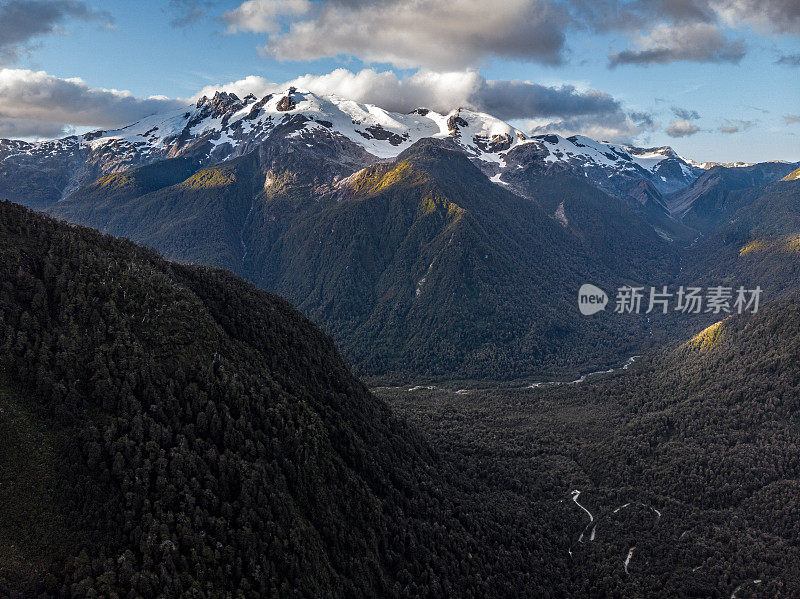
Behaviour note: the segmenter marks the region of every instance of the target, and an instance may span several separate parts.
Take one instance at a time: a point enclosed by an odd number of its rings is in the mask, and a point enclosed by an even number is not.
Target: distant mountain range
[[[529,136],[490,115],[460,108],[443,115],[422,107],[409,114],[392,113],[372,105],[362,104],[332,96],[323,97],[290,88],[285,95],[268,95],[260,99],[250,95],[241,100],[234,94],[219,92],[212,98],[204,97],[195,104],[175,113],[153,115],[127,127],[36,143],[0,139],[0,160],[4,167],[0,190],[7,198],[42,207],[63,199],[76,190],[106,174],[175,157],[190,158],[205,167],[248,154],[265,141],[281,137],[315,143],[322,137],[352,146],[354,164],[392,159],[422,138],[451,138],[467,155],[501,183],[509,170],[534,163],[546,171],[554,166],[583,171],[592,182],[606,191],[624,195],[631,180],[645,179],[663,194],[686,186],[703,171],[667,147],[646,149],[600,142],[579,135],[566,139],[557,135]],[[18,183],[27,177],[28,191]]]
[[[227,268],[263,288],[281,293],[330,332],[361,374],[376,375],[509,378],[611,362],[655,341],[646,318],[583,319],[577,311],[574,297],[581,282],[591,281],[610,290],[624,284],[655,285],[676,280],[697,255],[686,258],[684,246],[702,247],[734,212],[755,203],[761,187],[783,178],[798,166],[785,163],[703,169],[667,148],[642,149],[578,137],[527,136],[497,118],[461,108],[444,115],[421,108],[409,114],[390,113],[377,107],[292,89],[259,99],[219,93],[173,114],[155,115],[125,128],[40,143],[0,140],[0,197],[152,246],[169,258]]]

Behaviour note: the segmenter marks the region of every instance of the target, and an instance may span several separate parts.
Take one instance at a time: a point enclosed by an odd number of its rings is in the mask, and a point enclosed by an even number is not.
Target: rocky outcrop
[[[280,100],[277,105],[277,110],[284,112],[292,110],[296,108],[296,102],[290,97],[292,96],[287,95]]]
[[[509,134],[502,135],[492,135],[491,138],[484,136],[477,135],[473,137],[473,142],[481,151],[489,153],[499,153],[507,150],[513,145],[513,137]]]
[[[454,137],[461,137],[460,127],[467,127],[469,124],[465,119],[461,117],[457,109],[448,119],[447,124],[450,134]]]

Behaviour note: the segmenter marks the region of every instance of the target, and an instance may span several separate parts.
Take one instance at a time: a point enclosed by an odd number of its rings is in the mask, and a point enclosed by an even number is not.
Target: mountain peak
[[[232,92],[218,90],[211,96],[204,96],[185,108],[168,113],[152,115],[125,127],[88,133],[69,145],[63,140],[22,145],[0,141],[0,161],[4,153],[56,156],[76,151],[102,157],[89,160],[99,165],[98,175],[128,167],[135,167],[172,157],[188,157],[203,165],[211,165],[251,152],[268,140],[282,139],[315,146],[321,142],[354,144],[377,161],[392,159],[421,139],[450,139],[488,175],[502,183],[509,179],[501,172],[518,168],[520,159],[541,161],[544,171],[556,162],[570,170],[582,171],[590,180],[609,193],[618,195],[622,192],[609,182],[623,182],[626,189],[631,180],[648,179],[662,193],[669,193],[685,186],[697,177],[700,170],[681,158],[670,147],[640,148],[598,141],[578,134],[568,138],[555,134],[528,136],[508,123],[489,114],[462,106],[443,114],[422,106],[406,114],[332,95],[319,95],[305,89],[291,88],[258,99],[253,93],[241,98]],[[528,150],[514,156],[521,146],[529,146]]]

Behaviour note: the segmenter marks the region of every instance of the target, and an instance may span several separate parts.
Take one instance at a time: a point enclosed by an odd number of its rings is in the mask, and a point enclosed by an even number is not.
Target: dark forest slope
[[[544,596],[547,582],[529,563],[542,560],[546,545],[535,506],[529,502],[504,510],[503,485],[461,481],[421,436],[398,420],[351,375],[329,339],[280,298],[254,288],[225,271],[168,264],[151,251],[81,228],[73,228],[7,203],[0,204],[0,472],[0,596],[16,591],[77,596],[382,597],[519,595]]]
[[[0,205],[0,309],[2,377],[0,384],[0,594],[125,596],[426,597],[582,597],[721,597],[740,587],[739,597],[795,597],[800,591],[796,514],[800,490],[800,303],[792,299],[747,316],[731,318],[677,348],[646,359],[629,370],[586,384],[456,395],[418,396],[411,414],[441,448],[398,419],[351,376],[330,341],[286,303],[221,271],[171,264],[130,243],[60,224],[7,203]],[[593,513],[592,528],[582,505]]]
[[[567,563],[568,578],[552,584],[567,597],[693,598],[786,599],[800,596],[800,549],[797,544],[800,497],[800,300],[781,301],[754,315],[735,316],[696,335],[690,342],[642,359],[626,370],[589,378],[587,382],[529,389],[474,389],[465,395],[439,390],[382,390],[395,408],[435,438],[439,446],[461,460],[463,471],[479,479],[489,464],[503,469],[505,477],[518,481],[521,494],[528,483],[546,475],[562,481],[558,492],[536,498],[559,508],[551,523],[555,529],[569,528],[560,545],[553,543],[549,564]]]
[[[528,199],[492,182],[450,141],[425,139],[413,145],[392,162],[359,169],[345,147],[322,151],[293,139],[262,145],[256,152],[201,170],[182,181],[156,188],[123,183],[142,179],[162,181],[153,170],[170,170],[159,163],[107,177],[79,191],[49,209],[56,216],[153,247],[169,258],[227,268],[261,287],[284,296],[330,333],[359,373],[409,379],[419,376],[506,379],[536,372],[572,370],[586,363],[613,363],[635,351],[647,337],[643,318],[587,320],[574,308],[577,289],[587,280],[610,290],[626,283],[659,284],[679,267],[673,247],[628,206],[579,180],[549,177]]]

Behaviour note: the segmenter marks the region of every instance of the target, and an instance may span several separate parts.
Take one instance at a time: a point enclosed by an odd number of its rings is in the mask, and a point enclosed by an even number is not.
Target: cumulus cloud
[[[621,143],[631,143],[633,139],[652,128],[638,121],[623,113],[617,114],[591,117],[585,116],[571,117],[549,121],[539,119],[526,122],[526,130],[532,135],[555,133],[566,137],[579,134],[587,136],[598,140]]]
[[[733,28],[748,26],[775,33],[799,33],[800,5],[794,0],[570,0],[576,18],[593,25],[594,29],[606,31],[620,30],[635,31],[640,30],[656,21],[664,21],[676,24],[697,23],[722,23]]]
[[[569,85],[551,87],[524,81],[486,80],[479,72],[472,70],[441,73],[427,70],[420,70],[405,78],[398,77],[394,72],[364,69],[354,73],[342,67],[324,75],[304,75],[283,83],[274,83],[260,77],[253,76],[223,85],[205,87],[197,96],[211,95],[218,90],[234,91],[239,96],[251,93],[259,95],[284,91],[289,85],[323,95],[336,95],[361,102],[375,104],[392,111],[407,112],[419,107],[424,107],[446,113],[460,106],[479,110],[490,110],[494,116],[505,119],[516,119],[534,116],[546,116],[608,112],[621,109],[619,103],[606,93],[595,90],[580,91]]]
[[[727,120],[725,124],[718,127],[718,131],[725,134],[732,134],[750,130],[758,121],[746,120]]]
[[[507,0],[501,3],[470,0],[241,0],[237,6],[219,17],[229,33],[244,32],[265,34],[266,44],[260,49],[263,55],[287,61],[350,56],[372,63],[389,63],[402,68],[430,68],[439,71],[477,67],[494,58],[531,61],[552,65],[561,64],[568,55],[567,36],[582,31],[605,33],[622,32],[631,47],[608,56],[610,66],[664,64],[677,61],[714,62],[739,62],[746,52],[745,43],[728,30],[751,28],[766,34],[800,35],[800,4],[795,0]],[[193,4],[204,0],[173,0]]]
[[[52,123],[35,120],[23,119],[8,119],[0,117],[0,138],[12,139],[29,138],[54,138],[68,135],[71,128],[61,123]]]
[[[475,0],[380,0],[379,4],[357,0],[322,0],[318,2],[303,0],[248,0],[222,16],[230,33],[241,31],[268,33],[268,42],[262,49],[263,54],[283,60],[306,60],[345,55],[356,56],[368,62],[390,63],[403,68],[423,66],[440,70],[459,69],[478,65],[493,57],[529,60],[545,64],[562,63],[568,14],[559,4],[546,0],[507,0],[501,4]]]
[[[308,13],[313,5],[307,0],[247,0],[238,7],[223,14],[221,20],[228,25],[228,33],[234,33],[240,31],[259,33],[273,33],[279,30],[281,18],[286,16],[295,17]]]
[[[486,81],[479,73],[472,71],[441,73],[421,70],[406,78],[400,78],[391,71],[379,72],[373,69],[364,69],[356,73],[340,68],[323,75],[304,75],[285,82],[275,83],[259,76],[250,76],[238,81],[204,88],[196,96],[211,95],[218,90],[233,92],[242,97],[250,92],[260,97],[268,93],[284,92],[290,86],[308,90],[319,95],[336,95],[349,99],[378,105],[390,111],[407,112],[422,106],[445,112],[457,107],[468,105],[468,100]]]
[[[570,0],[574,21],[592,30],[602,32],[621,31],[631,33],[640,32],[652,27],[653,23],[668,22],[676,24],[693,23],[714,23],[717,19],[717,14],[707,1],[698,0]]]
[[[576,26],[600,33],[620,32],[628,36],[632,47],[609,55],[611,67],[626,64],[639,65],[664,64],[679,61],[708,62],[739,62],[746,52],[745,41],[726,36],[726,29],[751,28],[763,34],[781,34],[797,36],[800,32],[800,3],[796,0],[569,0],[572,8],[573,22]],[[782,64],[791,64],[792,57],[788,56]]]
[[[546,86],[528,81],[488,80],[477,71],[471,70],[441,73],[422,69],[402,79],[391,71],[337,69],[325,75],[306,75],[281,83],[273,83],[262,77],[252,76],[226,84],[204,88],[194,98],[224,90],[243,97],[251,92],[257,96],[284,91],[291,86],[308,90],[321,95],[337,95],[357,101],[375,104],[391,111],[408,112],[421,106],[446,113],[460,106],[486,112],[505,120],[522,121],[538,120],[535,127],[566,133],[577,133],[617,140],[628,140],[641,132],[657,127],[651,114],[644,112],[626,112],[619,100],[600,90],[578,88],[572,85]],[[0,77],[0,135],[4,137],[51,137],[63,133],[66,125],[107,127],[130,123],[147,115],[185,106],[186,100],[159,97],[139,98],[125,91],[92,88],[80,79],[60,79],[44,72],[16,69],[1,69]]]
[[[646,36],[641,36],[635,40],[635,48],[611,54],[609,58],[609,66],[614,67],[625,64],[639,65],[664,64],[680,61],[707,62],[725,62],[738,63],[744,56],[747,50],[744,41],[740,39],[729,40],[718,27],[704,22],[684,25],[674,26],[663,24],[656,27]]]
[[[86,21],[96,21],[109,25],[113,22],[112,18],[107,12],[95,10],[83,2],[76,0],[9,0],[0,4],[0,65],[12,64],[32,49],[39,38],[57,32],[63,23],[70,19],[76,19]]]
[[[679,120],[675,121],[672,121],[665,131],[670,136],[676,138],[687,137],[695,134],[700,131],[700,128],[687,120]]]
[[[796,35],[800,34],[800,4],[795,0],[706,0],[728,26],[737,27],[743,25],[751,26],[759,30],[772,33]]]
[[[594,31],[607,32],[613,31],[628,34],[633,47],[609,55],[611,67],[623,64],[645,65],[662,64],[679,61],[710,62],[739,62],[746,52],[744,40],[727,37],[725,29],[751,28],[763,34],[800,35],[800,3],[796,0],[571,0],[572,6],[580,11],[576,21],[582,22],[584,27]],[[779,59],[780,64],[793,64],[793,54]]]
[[[62,79],[46,73],[20,69],[0,69],[0,120],[4,137],[51,137],[61,133],[66,125],[107,127],[129,123],[154,113],[184,106],[184,102],[161,97],[139,98],[126,91],[92,88],[79,78]]]
[[[484,80],[470,100],[470,104],[481,110],[493,113],[505,119],[518,119],[535,115],[544,116],[622,115],[620,102],[605,92],[591,89],[580,91],[571,85],[563,85],[556,87],[549,87],[526,81]]]

